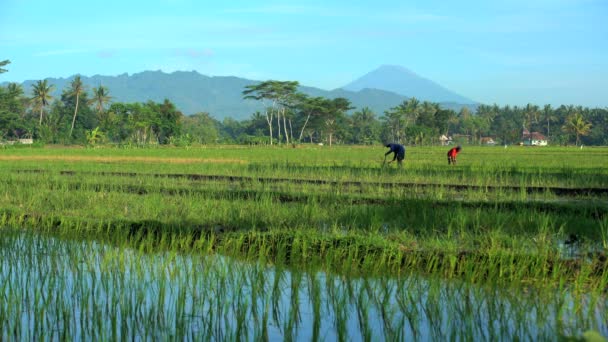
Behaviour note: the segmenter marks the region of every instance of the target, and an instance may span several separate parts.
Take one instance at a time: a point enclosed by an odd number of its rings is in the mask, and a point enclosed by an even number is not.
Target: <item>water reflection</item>
[[[274,266],[247,263],[220,256],[185,255],[169,252],[153,254],[101,244],[93,241],[68,241],[40,235],[3,234],[0,240],[0,314],[2,324],[0,334],[2,340],[74,339],[81,340],[135,339],[254,340],[366,340],[522,340],[554,339],[559,335],[578,336],[590,328],[608,336],[608,303],[605,297],[571,294],[567,292],[506,289],[470,285],[462,282],[412,276],[398,277],[353,278],[317,272],[288,270]]]

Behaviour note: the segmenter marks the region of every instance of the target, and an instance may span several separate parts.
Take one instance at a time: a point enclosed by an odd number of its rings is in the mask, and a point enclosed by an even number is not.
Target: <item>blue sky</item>
[[[270,79],[297,80],[302,84],[327,89],[340,87],[383,64],[401,65],[456,92],[479,102],[518,105],[529,103],[572,104],[608,107],[608,0],[416,1],[217,1],[161,0],[139,1],[122,0],[88,1],[2,0],[0,4],[0,60],[10,59],[9,72],[0,75],[0,82],[70,76],[77,73],[89,76],[140,72],[146,70],[195,70],[208,76],[231,75],[260,80]]]

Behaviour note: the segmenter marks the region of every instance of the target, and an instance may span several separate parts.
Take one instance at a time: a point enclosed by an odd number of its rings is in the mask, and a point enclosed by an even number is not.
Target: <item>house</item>
[[[18,142],[21,144],[33,144],[33,139],[31,138],[25,138],[23,139],[18,139]]]
[[[10,140],[0,143],[0,145],[6,145],[24,144],[26,145],[33,144],[33,139],[31,138],[23,138],[25,139]]]
[[[522,141],[524,146],[547,146],[547,138],[542,134],[538,132],[530,132],[524,128],[522,136]]]
[[[439,137],[440,143],[441,141],[441,146],[445,146],[453,144],[452,143],[452,137],[444,135],[442,135]]]
[[[488,137],[481,137],[480,143],[483,145],[494,145],[497,143],[492,139],[494,138]]]

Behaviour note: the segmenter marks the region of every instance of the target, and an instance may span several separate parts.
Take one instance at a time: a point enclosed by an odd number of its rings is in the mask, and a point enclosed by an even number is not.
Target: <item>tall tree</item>
[[[297,96],[298,102],[297,106],[306,117],[305,121],[302,125],[298,139],[299,142],[301,142],[304,133],[311,118],[312,117],[320,117],[325,112],[328,107],[329,100],[323,97],[317,97],[311,98],[303,94],[298,94]]]
[[[71,87],[69,91],[69,93],[73,96],[75,96],[76,100],[75,108],[73,117],[69,136],[71,137],[72,135],[78,110],[79,103],[79,99],[81,95],[85,90],[85,88],[79,75],[74,78],[74,79],[71,83]]]
[[[156,112],[158,117],[157,124],[155,128],[155,132],[158,138],[160,144],[164,144],[168,143],[171,137],[176,137],[180,135],[183,115],[175,106],[174,104],[167,99],[165,99],[162,104],[157,104],[155,112]]]
[[[421,104],[419,100],[414,97],[412,97],[403,103],[404,106],[406,123],[415,124],[419,116],[421,109]]]
[[[346,111],[352,109],[351,105],[349,100],[345,98],[337,98],[330,100],[328,109],[325,115],[325,131],[328,137],[328,141],[331,148],[334,135],[341,127],[341,123],[345,116]]]
[[[547,138],[550,138],[550,126],[551,122],[556,122],[557,118],[550,104],[546,104],[543,108],[542,113],[543,119],[546,123],[546,132]]]
[[[584,120],[583,114],[577,112],[572,114],[566,118],[565,124],[562,126],[562,130],[568,134],[572,134],[576,136],[576,141],[575,143],[577,147],[580,141],[580,137],[588,134],[590,130],[592,125]]]
[[[378,123],[372,110],[367,107],[363,107],[360,111],[356,111],[352,116],[352,135],[353,143],[358,144],[364,144],[368,145],[372,143],[377,140],[378,136]]]
[[[23,89],[21,85],[13,82],[14,83],[9,83],[7,87],[8,92],[14,97],[20,97],[24,94]]]
[[[220,123],[209,115],[211,114],[204,112],[200,112],[193,115],[184,117],[183,122],[183,133],[191,135],[197,143],[204,144],[211,144],[216,143],[219,137],[218,127]]]
[[[26,102],[23,97],[23,89],[19,84],[13,83],[9,83],[7,87],[0,87],[0,136],[5,137],[20,137],[24,134],[31,132],[25,120],[25,114]]]
[[[532,125],[538,123],[539,119],[540,111],[538,106],[529,103],[523,108],[524,122],[524,127],[530,131],[532,131]]]
[[[101,114],[104,110],[106,105],[110,103],[112,97],[109,94],[108,88],[100,85],[100,86],[92,89],[93,94],[93,98],[88,103],[93,105],[99,116],[101,122]]]
[[[32,87],[32,96],[31,100],[35,108],[39,110],[39,125],[43,124],[42,123],[43,113],[45,108],[50,102],[52,98],[51,93],[54,87],[52,84],[48,84],[47,80],[38,80]]]
[[[455,112],[450,109],[439,109],[435,115],[435,126],[440,134],[444,134],[448,137],[450,124],[454,121],[454,119],[457,117]]]
[[[440,109],[438,103],[432,103],[428,101],[424,101],[419,107],[418,116],[416,120],[417,125],[425,126],[432,129],[436,129],[435,124],[435,117],[437,113]],[[437,128],[436,132],[437,134],[439,130]]]
[[[384,136],[384,140],[400,143],[405,139],[405,131],[409,124],[414,124],[418,116],[420,102],[415,98],[411,98],[394,107],[393,107],[386,111],[381,119],[383,122],[383,127],[385,132]]]
[[[281,129],[280,124],[282,112],[285,116],[285,107],[290,98],[293,97],[299,84],[297,81],[287,81],[283,82],[273,80],[269,80],[255,85],[248,85],[242,93],[244,98],[247,99],[261,100],[266,109],[266,117],[269,128],[270,144],[272,145],[273,141],[272,124],[275,110],[276,108],[278,130],[276,131],[280,142],[281,136]],[[270,101],[270,108],[267,102]]]

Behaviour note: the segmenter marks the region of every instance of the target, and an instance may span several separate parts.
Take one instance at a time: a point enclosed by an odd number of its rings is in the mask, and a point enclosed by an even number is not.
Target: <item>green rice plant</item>
[[[598,219],[600,234],[601,236],[602,246],[605,251],[608,251],[608,218],[604,217],[603,219],[599,220]]]

